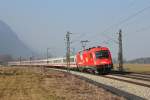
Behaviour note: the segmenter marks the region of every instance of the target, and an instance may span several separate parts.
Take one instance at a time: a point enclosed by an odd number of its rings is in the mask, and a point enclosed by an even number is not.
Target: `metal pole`
[[[87,49],[84,47],[86,47],[86,43],[91,41],[86,40],[82,40],[81,43],[83,50]]]
[[[122,41],[122,30],[120,28],[118,35],[119,33],[119,39],[118,37],[119,43],[119,50],[118,55],[119,67],[119,71],[123,71],[123,54]]]
[[[21,57],[21,55],[19,61],[20,59],[20,66],[21,64],[21,59],[22,61]]]
[[[28,58],[30,59],[30,64],[31,66],[32,57]]]
[[[47,48],[47,65],[48,63],[48,52],[49,48]]]
[[[67,32],[66,37],[67,45],[66,50],[67,48],[66,56],[67,68],[68,73],[70,70],[69,71],[70,65],[70,34],[73,34],[69,32]]]

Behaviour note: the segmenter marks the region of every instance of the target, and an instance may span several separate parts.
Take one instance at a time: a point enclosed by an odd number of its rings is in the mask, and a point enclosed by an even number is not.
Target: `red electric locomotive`
[[[109,73],[113,67],[113,65],[110,51],[109,50],[107,47],[103,47],[99,46],[97,47],[90,48],[82,51],[81,51],[76,54],[76,62],[77,66],[80,71],[84,71],[89,72],[89,71],[93,73]]]

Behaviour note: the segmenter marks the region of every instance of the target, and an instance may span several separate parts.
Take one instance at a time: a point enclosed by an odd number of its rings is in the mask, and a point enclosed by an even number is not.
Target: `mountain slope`
[[[18,56],[26,56],[26,57],[30,55],[31,55],[32,51],[32,50],[27,47],[17,36],[15,33],[7,24],[0,20],[0,55],[7,54],[17,57]]]

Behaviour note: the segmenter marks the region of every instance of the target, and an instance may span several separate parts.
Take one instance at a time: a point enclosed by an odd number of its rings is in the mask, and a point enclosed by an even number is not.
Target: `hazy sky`
[[[127,59],[132,59],[138,57],[150,56],[150,0],[0,0],[0,19],[7,23],[27,45],[45,56],[46,48],[50,48],[49,52],[53,52],[53,55],[61,56],[65,55],[65,43],[64,38],[67,31],[72,32],[71,38],[72,42],[71,47],[77,51],[81,49],[80,40],[89,40],[87,47],[89,47],[97,45],[108,46],[112,52],[113,57],[117,57],[118,45],[113,41],[117,40],[118,35],[116,34],[121,27],[123,34],[123,43],[124,57]],[[140,10],[145,9],[142,11]]]

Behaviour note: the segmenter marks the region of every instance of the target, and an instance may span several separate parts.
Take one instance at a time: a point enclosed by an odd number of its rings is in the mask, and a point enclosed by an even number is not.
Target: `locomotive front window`
[[[96,54],[96,58],[99,59],[104,58],[108,58],[109,57],[109,53],[108,50],[100,50],[102,51],[98,51],[94,54]]]

